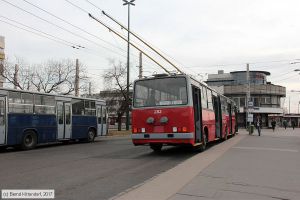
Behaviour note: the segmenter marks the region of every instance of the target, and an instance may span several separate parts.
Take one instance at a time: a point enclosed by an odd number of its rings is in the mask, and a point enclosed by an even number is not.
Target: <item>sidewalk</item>
[[[256,129],[253,135],[249,135],[245,130],[241,129],[240,134],[232,138],[227,141],[214,146],[202,153],[196,155],[175,167],[151,179],[120,194],[112,199],[125,200],[133,200],[137,199],[150,200],[214,200],[218,199],[233,200],[261,200],[272,200],[276,199],[287,200],[296,200],[300,199],[300,158],[299,154],[300,150],[300,129],[286,129],[279,128],[274,132],[270,129],[262,129],[262,136],[258,137]]]
[[[229,150],[224,155],[198,174],[194,179],[173,195],[169,200],[222,200],[272,200],[276,199],[285,200],[300,200],[300,172],[299,174],[300,158],[299,154],[300,150],[300,129],[287,129],[281,128],[274,131],[268,129],[262,131],[262,136],[258,136],[257,131],[252,135],[247,137]],[[243,131],[242,134],[248,134]]]

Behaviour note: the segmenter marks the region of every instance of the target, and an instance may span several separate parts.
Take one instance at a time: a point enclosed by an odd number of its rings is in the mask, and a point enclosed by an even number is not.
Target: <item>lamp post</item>
[[[127,50],[127,94],[126,96],[127,100],[127,104],[129,104],[129,78],[130,80],[129,72],[130,54],[130,22],[130,5],[135,6],[135,4],[133,2],[136,0],[129,0],[131,1],[125,0],[123,0],[123,6],[128,6],[128,28],[127,26],[128,32]],[[126,115],[126,130],[129,130],[129,121],[130,123],[129,114],[129,105],[127,106]]]

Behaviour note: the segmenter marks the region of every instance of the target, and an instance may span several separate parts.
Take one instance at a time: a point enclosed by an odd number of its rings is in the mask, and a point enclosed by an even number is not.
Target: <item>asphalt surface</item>
[[[133,186],[140,184],[149,179],[171,168],[193,156],[195,152],[180,148],[172,147],[166,149],[160,154],[153,153],[149,147],[145,146],[134,147],[129,137],[110,137],[97,139],[95,143],[80,143],[64,145],[51,145],[43,146],[33,150],[27,151],[20,151],[12,150],[0,151],[0,189],[55,189],[55,195],[56,199],[83,199],[87,200],[92,199],[107,199]]]

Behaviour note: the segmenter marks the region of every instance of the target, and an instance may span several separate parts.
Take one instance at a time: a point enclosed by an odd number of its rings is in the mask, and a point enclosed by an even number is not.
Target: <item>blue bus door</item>
[[[58,130],[57,139],[70,139],[71,137],[71,125],[72,121],[71,110],[71,104],[68,102],[57,102],[57,114]]]
[[[4,145],[5,144],[6,132],[6,101],[5,97],[0,97],[0,145]]]
[[[108,128],[107,125],[107,110],[106,106],[102,106],[102,127],[103,127],[102,131],[102,135],[107,135]]]
[[[103,134],[103,128],[102,123],[103,119],[102,114],[102,106],[98,105],[97,106],[97,136],[102,136]]]

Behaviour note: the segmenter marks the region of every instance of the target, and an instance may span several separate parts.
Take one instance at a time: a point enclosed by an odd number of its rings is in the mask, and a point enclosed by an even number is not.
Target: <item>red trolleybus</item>
[[[237,132],[236,119],[236,114],[237,110],[233,101],[211,89],[203,84],[186,75],[155,75],[154,77],[137,80],[134,84],[134,92],[132,114],[132,139],[134,145],[143,145],[148,144],[155,151],[160,151],[163,145],[186,145],[197,146],[204,150],[207,143],[215,140],[222,139],[226,140],[228,135],[233,135]]]

